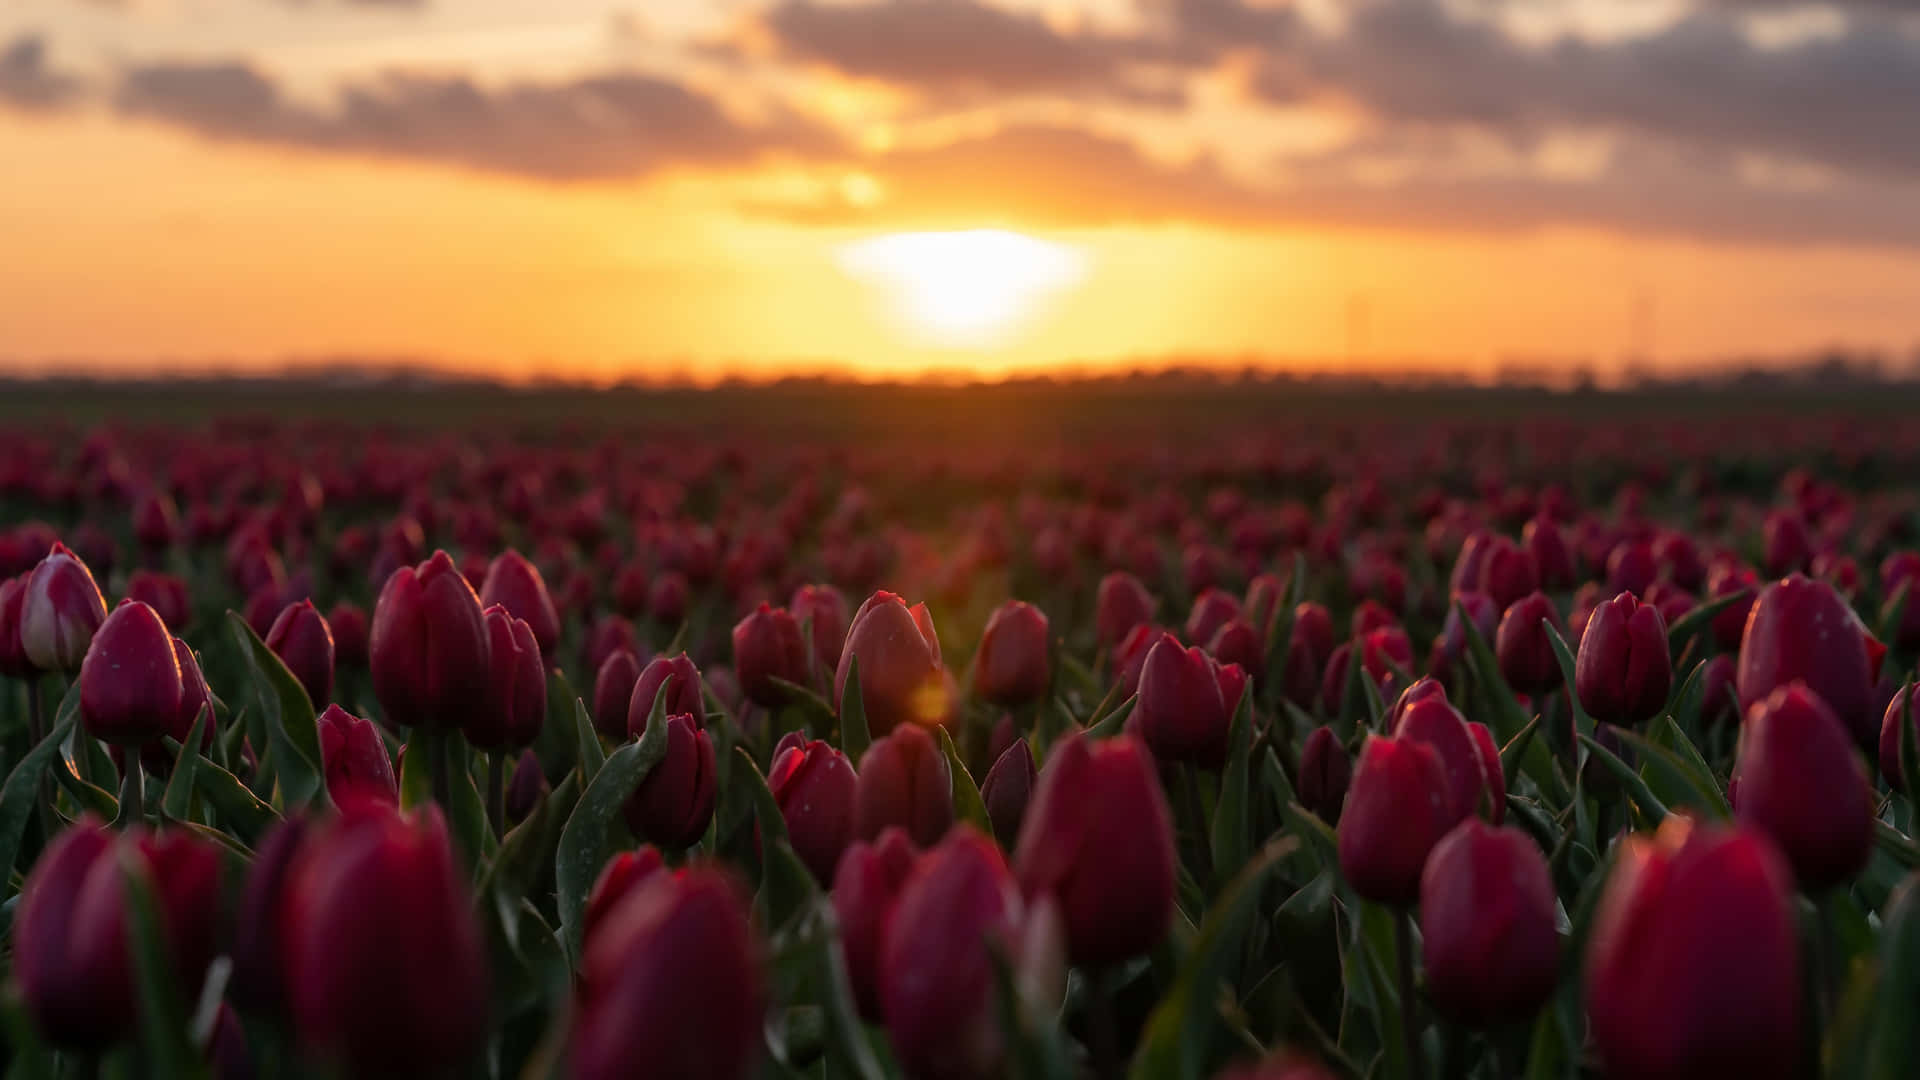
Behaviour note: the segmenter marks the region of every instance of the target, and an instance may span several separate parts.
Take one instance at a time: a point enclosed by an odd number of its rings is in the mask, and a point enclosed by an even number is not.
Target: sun
[[[837,263],[844,272],[879,289],[906,332],[925,343],[948,348],[980,348],[1004,343],[1020,331],[1053,295],[1077,285],[1085,275],[1086,259],[1079,249],[1004,230],[972,230],[889,234],[855,242],[838,250]]]

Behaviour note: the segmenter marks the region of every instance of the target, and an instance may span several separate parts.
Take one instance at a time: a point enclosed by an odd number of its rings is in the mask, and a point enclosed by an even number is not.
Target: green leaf
[[[189,1023],[169,958],[156,899],[142,859],[128,849],[119,855],[126,896],[130,950],[138,999],[139,1029],[144,1074],[158,1080],[182,1080],[208,1075],[189,1039]]]
[[[809,999],[818,1005],[824,1025],[825,1063],[832,1075],[852,1077],[861,1080],[883,1080],[887,1075],[877,1060],[860,1019],[846,968],[835,910],[827,897],[817,895],[793,923],[774,937],[772,950],[777,999],[792,1006]]]
[[[59,756],[60,746],[75,725],[75,719],[70,716],[56,724],[50,733],[29,751],[8,775],[0,791],[0,877],[10,874],[17,860],[27,821],[33,814],[40,798],[41,781],[50,763]]]
[[[830,725],[835,714],[830,702],[811,688],[776,677],[770,680],[788,696],[788,707],[798,708],[809,717],[810,728],[823,731]]]
[[[1491,708],[1490,727],[1498,740],[1509,744],[1531,721],[1532,715],[1520,707],[1516,697],[1502,675],[1496,656],[1475,622],[1456,600],[1456,616],[1466,636],[1469,661],[1476,685],[1486,697]],[[1520,772],[1531,780],[1544,792],[1556,790],[1551,757],[1542,743],[1537,739],[1527,746],[1520,760]]]
[[[143,823],[145,810],[145,791],[147,784],[144,768],[136,751],[127,755],[127,768],[123,776],[117,800],[117,812],[112,823],[114,829],[124,829]]]
[[[1244,867],[1207,912],[1172,988],[1160,1001],[1149,1016],[1128,1075],[1135,1080],[1198,1080],[1207,1074],[1207,1048],[1219,1023],[1218,1004],[1221,985],[1241,959],[1241,942],[1259,907],[1260,895],[1282,860],[1299,842],[1285,837],[1272,841]]]
[[[440,752],[439,742],[443,737],[441,733],[415,729],[411,734],[405,750],[398,782],[400,807],[410,809],[433,801],[432,764]]]
[[[1907,603],[1914,578],[1907,578],[1902,580],[1896,589],[1887,598],[1881,608],[1876,628],[1876,638],[1883,642],[1892,642],[1898,635],[1898,630],[1906,609]]]
[[[839,719],[842,752],[857,768],[871,743],[871,735],[865,712],[859,673],[859,661],[857,656],[849,656],[848,661],[848,674],[840,700]]]
[[[1696,748],[1670,716],[1661,716],[1650,723],[1653,738],[1646,738],[1626,729],[1616,729],[1616,734],[1645,757],[1650,770],[1657,765],[1665,786],[1657,792],[1671,804],[1684,803],[1705,809],[1724,819],[1732,817],[1732,810],[1712,771]]]
[[[1232,879],[1246,862],[1251,850],[1249,811],[1249,782],[1252,735],[1251,720],[1253,689],[1250,682],[1245,688],[1233,714],[1229,734],[1229,757],[1223,772],[1220,792],[1210,825],[1210,843],[1216,883],[1223,883]]]
[[[197,765],[201,758],[200,748],[205,728],[210,716],[210,709],[202,709],[197,716],[185,742],[178,750],[172,772],[163,794],[161,805],[162,813],[170,820],[181,822],[188,821],[196,781]]]
[[[452,805],[446,808],[451,829],[457,843],[468,859],[468,866],[477,873],[484,864],[484,860],[496,850],[498,841],[490,824],[485,804],[474,779],[472,765],[473,754],[463,733],[456,731],[443,735],[450,764],[449,782]]]
[[[1137,701],[1137,693],[1128,698],[1109,714],[1096,723],[1088,727],[1086,737],[1097,740],[1113,737],[1123,732]]]
[[[1575,719],[1577,734],[1592,734],[1596,729],[1596,721],[1585,711],[1576,688],[1576,677],[1577,661],[1574,653],[1551,620],[1543,618],[1541,622],[1542,628],[1554,652],[1563,677],[1563,685],[1568,690],[1567,699],[1571,704]]]
[[[263,642],[238,612],[227,612],[229,630],[252,671],[270,746],[271,763],[287,807],[303,807],[310,803],[325,805],[327,797],[314,709],[303,688],[276,654]]]
[[[563,672],[556,666],[547,671],[547,722],[543,724],[533,743],[532,748],[545,774],[551,777],[562,776],[575,770],[580,760],[580,749],[572,720],[580,702]]]
[[[812,902],[820,890],[811,873],[800,861],[791,846],[784,816],[757,764],[744,747],[736,747],[736,775],[743,778],[752,800],[761,838],[762,879],[755,905],[763,912],[766,926],[777,929],[783,927]]]
[[[579,771],[583,785],[590,785],[607,760],[607,755],[601,743],[599,735],[582,700],[575,696],[572,705],[578,748]]]
[[[1911,879],[1899,890],[1886,912],[1880,939],[1880,983],[1877,995],[1878,1022],[1872,1025],[1867,1075],[1875,1080],[1905,1080],[1920,1074],[1920,1026],[1911,1021],[1920,1011],[1920,891]]]
[[[517,950],[521,903],[546,867],[552,866],[562,827],[579,799],[578,776],[570,772],[558,786],[543,795],[526,818],[503,838],[480,883],[480,894],[492,897],[502,930],[509,945]]]
[[[1583,747],[1605,767],[1615,774],[1627,791],[1629,797],[1652,823],[1657,823],[1666,817],[1669,812],[1668,806],[1656,796],[1647,783],[1632,767],[1589,735],[1582,734],[1577,737]]]
[[[987,814],[979,788],[964,764],[950,735],[944,726],[935,726],[937,737],[950,769],[951,779],[951,796],[957,820],[974,825],[989,837],[993,835],[991,821]]]
[[[1701,604],[1673,623],[1668,630],[1669,651],[1677,657],[1689,642],[1711,624],[1716,617],[1735,604],[1753,595],[1753,589],[1742,589]]]
[[[83,809],[110,820],[117,816],[118,800],[114,794],[81,778],[64,757],[57,757],[53,764],[53,775]]]
[[[1499,755],[1504,781],[1509,788],[1513,786],[1522,760],[1542,724],[1542,717],[1538,713],[1500,750]]]
[[[556,876],[562,936],[570,960],[577,968],[582,946],[581,920],[588,895],[609,855],[608,832],[615,819],[644,778],[664,758],[667,747],[667,724],[651,721],[641,738],[618,749],[595,774],[561,831],[556,854]]]
[[[1003,1074],[1011,1080],[1073,1080],[1075,1074],[1058,1024],[1029,1022],[1027,1003],[1023,1000],[1011,965],[1003,950],[990,944],[994,986],[995,1015],[1008,1045]]]
[[[1874,824],[1876,839],[1879,849],[1901,866],[1911,870],[1920,869],[1920,846],[1911,838],[1876,818]]]

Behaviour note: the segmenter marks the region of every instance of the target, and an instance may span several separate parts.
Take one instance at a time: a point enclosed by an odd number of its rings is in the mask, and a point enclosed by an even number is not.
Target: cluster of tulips
[[[1781,474],[1730,441],[1682,471],[1606,431],[1542,434],[1529,469],[1501,465],[1522,432],[1490,424],[1362,450],[1351,432],[971,460],[803,443],[773,462],[743,445],[380,432],[231,422],[195,432],[158,428],[0,434],[0,865],[8,871],[0,1029],[8,1074],[29,1077],[780,1077],[1281,1079],[1920,1077],[1919,844],[1907,784],[1920,774],[1920,723],[1907,682],[1920,645],[1920,504],[1875,486],[1890,460],[1868,446]],[[1825,427],[1777,441],[1810,456]],[[1145,463],[1135,488],[1113,478],[1115,462]]]

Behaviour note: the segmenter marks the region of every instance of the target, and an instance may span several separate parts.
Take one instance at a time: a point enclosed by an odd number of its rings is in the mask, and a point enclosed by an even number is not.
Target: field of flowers
[[[1640,1080],[1920,1077],[1920,843],[1906,784],[1920,774],[1920,734],[1907,687],[1920,651],[1920,429],[1891,413],[1733,410],[1666,417],[1500,409],[1266,418],[1139,408],[1029,441],[985,415],[868,415],[845,430],[794,413],[623,425],[533,416],[423,422],[243,417],[86,425],[22,415],[0,430],[0,829],[4,1075],[27,1078],[689,1077]]]

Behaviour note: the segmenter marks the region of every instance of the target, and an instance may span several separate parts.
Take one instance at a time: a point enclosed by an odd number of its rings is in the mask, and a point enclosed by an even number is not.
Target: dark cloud
[[[47,59],[45,39],[29,32],[0,47],[0,106],[37,111],[56,109],[73,103],[79,99],[84,89],[79,79],[54,69]]]
[[[165,123],[211,138],[439,162],[547,180],[583,180],[634,177],[675,165],[739,165],[776,151],[817,157],[837,149],[838,142],[823,130],[792,114],[780,114],[763,125],[749,125],[730,116],[712,100],[675,82],[636,73],[605,74],[564,82],[485,87],[465,78],[396,76],[343,88],[330,108],[317,108],[290,101],[266,75],[243,63],[150,65],[125,72],[114,101],[122,114]]]

